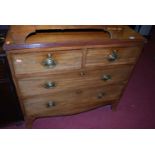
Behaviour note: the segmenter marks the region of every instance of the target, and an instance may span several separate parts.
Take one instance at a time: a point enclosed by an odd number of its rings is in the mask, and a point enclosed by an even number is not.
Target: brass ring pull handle
[[[47,108],[50,108],[56,106],[55,102],[53,101],[48,101],[46,105]]]
[[[52,68],[56,66],[56,62],[53,58],[51,54],[49,53],[47,57],[43,62],[43,65],[48,68]]]
[[[108,57],[108,61],[112,62],[118,59],[118,55],[116,50],[112,51],[112,52]]]
[[[111,75],[103,75],[101,78],[101,80],[107,81],[111,79],[112,78]]]
[[[101,92],[99,93],[98,93],[97,97],[98,99],[102,99],[105,95],[105,93]]]
[[[56,83],[54,82],[47,82],[44,84],[44,88],[48,89],[55,88],[56,87]]]

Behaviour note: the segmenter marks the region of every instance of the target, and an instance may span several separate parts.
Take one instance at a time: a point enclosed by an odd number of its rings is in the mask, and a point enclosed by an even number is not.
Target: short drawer
[[[22,51],[21,51],[18,53],[12,53],[12,57],[13,65],[15,72],[16,75],[21,74],[22,74],[41,73],[57,71],[61,71],[75,69],[80,69],[81,67],[82,56],[82,52],[79,50],[73,50],[69,51],[62,51],[50,52],[45,51],[35,52],[22,53]]]
[[[88,49],[86,60],[86,66],[102,66],[118,64],[131,64],[135,63],[136,60],[140,53],[141,48],[139,47],[115,47],[113,48],[104,48]]]
[[[101,86],[117,83],[123,83],[127,81],[128,77],[132,70],[133,66],[129,65],[130,66],[123,66],[119,68],[117,67],[107,69],[89,70],[78,71],[70,72],[63,74],[59,74],[47,76],[41,76],[29,78],[22,79],[18,80],[18,84],[21,92],[21,94],[23,97],[36,95],[53,93],[63,91],[63,90],[76,89],[82,87]]]
[[[70,91],[67,92],[67,91],[59,93],[52,94],[48,96],[43,96],[31,98],[27,99],[23,101],[24,105],[27,115],[39,115],[39,116],[43,115],[50,116],[59,115],[72,114],[91,109],[101,105],[105,104],[104,102],[108,103],[110,101],[118,100],[121,94],[122,90],[124,86],[122,85],[112,85],[114,86],[102,87],[96,87],[98,88],[93,87],[88,89],[78,89]]]

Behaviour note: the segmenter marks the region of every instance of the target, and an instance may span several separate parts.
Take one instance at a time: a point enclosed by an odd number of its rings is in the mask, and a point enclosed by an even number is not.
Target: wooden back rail
[[[11,36],[10,36],[14,42],[15,43],[21,43],[19,44],[25,43],[26,37],[32,33],[34,33],[39,30],[66,30],[73,29],[71,30],[82,29],[91,29],[102,30],[106,31],[110,34],[110,38],[113,38],[114,39],[117,33],[121,31],[123,31],[123,26],[102,26],[98,25],[94,26],[88,25],[75,25],[77,26],[72,25],[68,26],[69,25],[58,25],[60,26],[54,25],[39,25],[35,26],[33,25],[29,26],[25,25],[26,26],[12,26],[12,29],[10,31]]]

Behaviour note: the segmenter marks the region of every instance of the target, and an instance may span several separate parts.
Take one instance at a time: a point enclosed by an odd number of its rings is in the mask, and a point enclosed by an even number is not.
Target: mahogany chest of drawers
[[[47,26],[39,25],[37,26],[11,26],[4,45],[14,81],[22,110],[25,118],[27,128],[33,127],[31,126],[35,118],[42,117],[64,115],[69,115],[89,110],[101,106],[110,104],[114,111],[123,93],[124,89],[127,84],[130,75],[141,52],[144,44],[146,40],[127,26],[93,26],[89,25],[77,26]]]

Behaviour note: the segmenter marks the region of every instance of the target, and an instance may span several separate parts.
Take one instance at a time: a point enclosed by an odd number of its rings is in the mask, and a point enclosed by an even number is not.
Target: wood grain
[[[55,52],[51,50],[51,52],[44,52],[45,51],[34,53],[26,53],[12,54],[13,64],[15,72],[15,74],[28,74],[40,72],[52,72],[60,70],[61,70],[80,69],[81,67],[82,56],[82,52],[78,50],[68,51],[63,51]],[[47,57],[48,53],[49,53],[53,56],[52,57],[56,62],[56,66],[53,68],[48,68],[43,65],[43,61],[48,58]]]
[[[46,26],[41,26],[25,25],[19,26],[13,25],[15,26],[11,26],[10,30],[7,36],[6,41],[3,47],[5,51],[6,50],[19,49],[27,48],[31,48],[56,47],[66,46],[93,45],[102,45],[111,44],[109,45],[116,44],[120,44],[124,43],[130,44],[130,43],[134,44],[138,42],[142,44],[147,41],[146,40],[146,39],[142,37],[142,36],[135,32],[127,26],[119,26],[115,25],[111,26],[98,25],[94,26],[90,25],[81,25],[73,26],[65,25],[58,26],[54,25]],[[104,30],[109,33],[110,37],[102,37],[106,39],[104,39],[94,38],[92,42],[91,40],[93,39],[87,39],[92,37],[88,34],[86,38],[81,41],[77,39],[73,39],[74,41],[69,40],[65,40],[65,36],[62,32],[62,34],[61,38],[63,37],[64,39],[58,39],[57,42],[50,42],[45,39],[47,42],[44,42],[42,38],[39,37],[41,36],[36,37],[35,38],[37,42],[38,38],[40,43],[41,39],[43,41],[39,44],[36,44],[36,42],[32,43],[33,42],[27,43],[25,42],[27,37],[32,33],[36,34],[36,36],[38,35],[37,30],[50,30],[48,29],[57,30],[65,30],[74,29],[72,30],[80,29],[84,30],[85,29]],[[76,38],[77,33],[72,33],[70,37],[71,38]],[[135,39],[129,39],[131,38],[129,37],[133,38]]]
[[[107,69],[89,70],[85,70],[70,72],[62,74],[50,75],[46,76],[34,77],[30,78],[26,78],[18,80],[18,84],[23,98],[26,97],[37,95],[46,94],[51,94],[57,92],[69,90],[74,90],[78,88],[88,87],[95,86],[103,86],[118,83],[126,83],[127,80],[130,73],[131,73],[133,66],[131,65],[127,66],[123,66],[120,68],[115,67],[111,69]],[[45,83],[47,83],[48,82],[53,82],[55,83],[55,87],[49,89],[45,88]],[[105,76],[106,75],[110,75],[111,77],[112,78],[106,81],[102,80],[103,76]]]
[[[88,89],[81,89],[83,90],[75,89],[74,90],[68,92],[66,91],[60,93],[50,94],[49,96],[43,97],[32,98],[24,100],[24,104],[26,111],[27,115],[34,116],[34,115],[45,114],[53,116],[58,115],[73,114],[78,112],[82,110],[87,108],[88,109],[98,105],[104,104],[105,101],[109,101],[118,99],[120,94],[123,87],[123,85],[112,85],[114,86],[98,87],[97,88],[93,87]],[[53,107],[47,107],[47,103],[50,101],[54,101],[55,102],[55,106]],[[104,97],[98,98],[98,95],[101,93],[105,94],[102,96]]]
[[[48,32],[35,34],[29,36],[28,38],[27,36],[26,43],[30,44],[37,43],[43,43],[58,42],[56,43],[63,42],[71,42],[79,40],[77,41],[83,41],[88,40],[86,41],[91,41],[95,39],[95,40],[100,41],[107,38],[110,38],[110,35],[107,33],[100,31],[102,32],[95,31],[97,32],[90,32],[92,31],[85,32],[81,31],[83,32],[75,32],[74,31],[75,35],[73,35],[73,32],[52,32],[46,33]]]
[[[45,25],[47,26],[43,25],[35,25],[37,26],[31,25],[21,25],[23,26],[17,25],[13,25],[15,26],[11,26],[11,28],[8,34],[8,36],[6,40],[8,43],[8,41],[12,42],[9,40],[14,40],[15,43],[25,43],[25,40],[28,35],[32,33],[36,33],[37,30],[66,30],[70,29],[74,30],[79,29],[98,29],[107,31],[112,34],[114,35],[112,36],[116,36],[118,32],[123,30],[124,26],[112,26],[96,25],[97,26],[93,25],[94,26],[90,25]]]
[[[81,26],[69,25],[71,26],[41,25],[35,26],[33,25],[29,26],[23,25],[25,26],[11,26],[7,36],[4,48],[6,51],[14,82],[26,122],[26,127],[31,128],[34,120],[40,117],[66,115],[78,113],[85,111],[104,105],[110,104],[113,110],[115,110],[124,91],[130,76],[142,50],[143,46],[146,41],[143,37],[126,26],[101,26],[103,25],[95,26],[90,25]],[[43,61],[47,58],[47,54],[51,54],[53,59],[56,61],[56,66],[52,68],[48,68],[43,65]],[[55,88],[47,89],[43,86],[47,82],[55,82]],[[109,61],[108,58],[114,51],[117,53],[117,59],[114,61]],[[102,80],[105,75],[111,78],[107,80]],[[50,101],[55,101],[52,103],[47,103]]]
[[[91,66],[103,66],[112,65],[125,64],[129,63],[127,64],[132,64],[136,62],[137,58],[139,55],[141,51],[141,47],[130,47],[126,48],[120,47],[116,47],[112,48],[100,48],[92,49],[88,49],[87,54],[86,63],[86,67]],[[108,59],[109,55],[111,55],[113,51],[117,51],[116,52],[118,56],[118,58],[114,61],[109,61]]]

